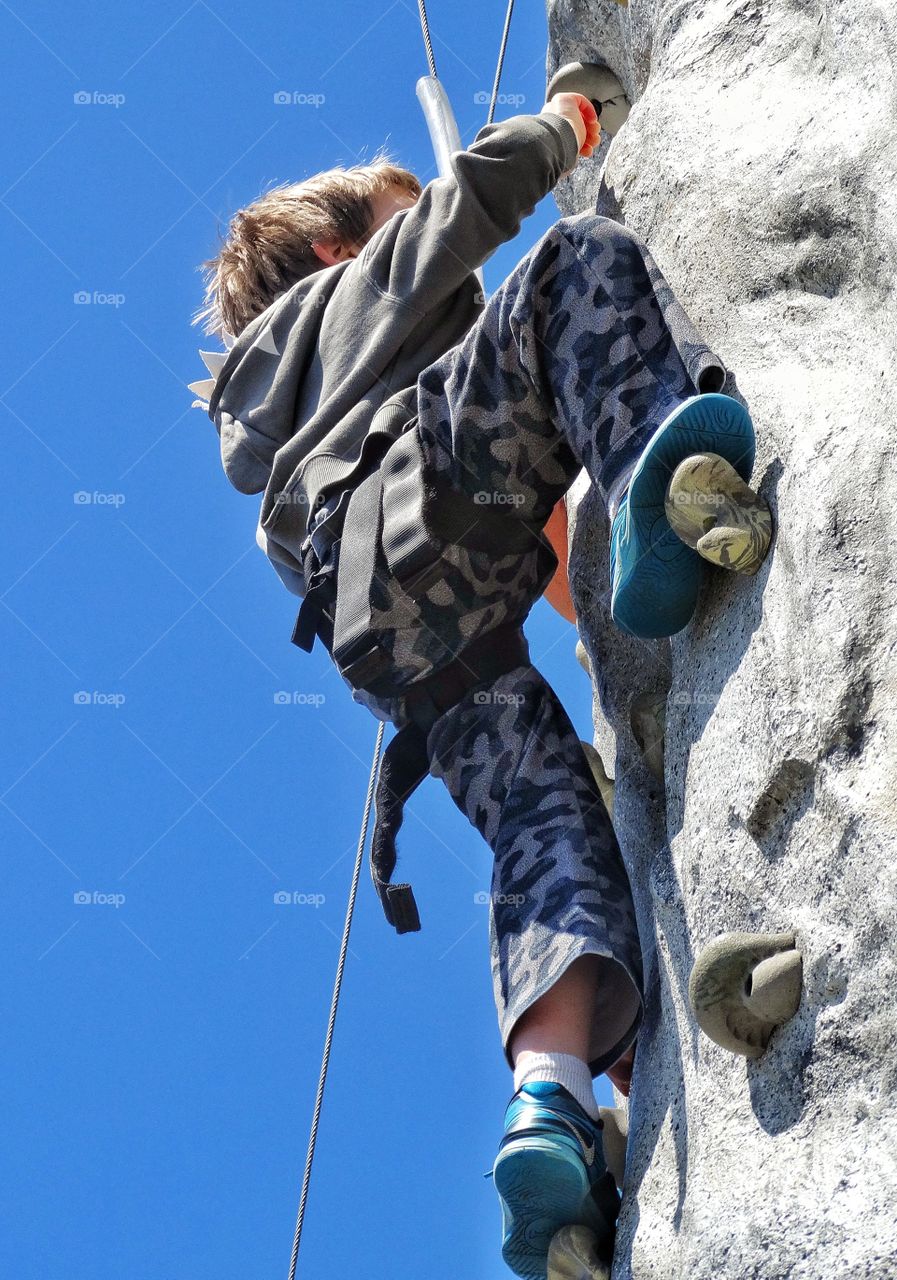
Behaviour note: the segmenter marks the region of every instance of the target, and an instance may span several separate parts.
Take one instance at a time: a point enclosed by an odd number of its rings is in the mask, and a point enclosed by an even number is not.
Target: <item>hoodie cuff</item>
[[[548,128],[556,140],[558,153],[562,160],[562,172],[566,173],[575,168],[579,153],[579,145],[575,129],[568,119],[555,112],[551,111],[546,113],[539,113],[535,118]]]

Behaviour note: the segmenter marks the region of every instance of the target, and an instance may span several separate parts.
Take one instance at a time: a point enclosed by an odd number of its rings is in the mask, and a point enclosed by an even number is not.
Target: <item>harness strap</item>
[[[298,612],[291,638],[291,642],[307,652],[311,652],[316,637],[320,637],[328,652],[332,651],[334,626],[333,611],[335,600],[334,574],[321,575],[316,551],[310,541],[304,549],[302,562],[306,593]]]
[[[429,772],[429,764],[426,747],[427,735],[418,725],[410,724],[394,735],[382,757],[375,794],[375,820],[370,853],[371,876],[388,922],[399,934],[420,930],[420,919],[411,884],[391,884],[390,879],[397,862],[396,839],[403,820],[403,804]]]
[[[391,660],[375,640],[373,595],[378,594],[377,549],[381,545],[389,573],[412,598],[421,595],[443,576],[442,554],[452,545],[496,557],[537,552],[547,568],[558,563],[540,522],[520,518],[500,502],[502,495],[483,492],[483,503],[452,486],[450,478],[435,473],[427,466],[419,433],[411,428],[390,443],[380,464],[351,491],[342,496],[333,517],[336,528],[328,532],[328,520],[303,545],[303,569],[307,590],[292,635],[293,643],[310,652],[318,635],[346,679],[355,687],[388,697],[396,692],[391,686]],[[400,405],[395,407],[396,423],[408,415]],[[321,571],[321,550],[331,562]]]
[[[531,666],[528,644],[519,623],[507,623],[478,637],[457,658],[419,683],[411,686],[404,695],[405,710],[410,722],[393,737],[382,758],[375,794],[375,820],[370,857],[371,874],[388,922],[399,934],[420,930],[420,918],[411,885],[389,883],[397,861],[396,839],[403,820],[403,805],[431,769],[427,747],[429,732],[438,719],[478,686],[492,682],[517,666]]]

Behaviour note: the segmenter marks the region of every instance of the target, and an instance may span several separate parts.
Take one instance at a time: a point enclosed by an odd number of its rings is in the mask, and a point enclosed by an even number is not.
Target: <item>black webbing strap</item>
[[[333,613],[335,604],[336,590],[333,575],[321,577],[316,553],[310,542],[304,550],[303,573],[307,589],[298,613],[291,637],[291,642],[307,652],[311,652],[316,638],[320,637],[328,652],[332,651],[333,637]]]
[[[438,719],[479,685],[490,683],[517,666],[530,666],[528,644],[519,624],[506,624],[481,636],[470,644],[459,657],[403,694],[409,723],[394,736],[382,757],[375,795],[376,816],[370,855],[371,874],[388,922],[400,933],[418,931],[421,927],[417,905],[410,883],[391,884],[390,879],[397,862],[396,839],[403,820],[403,805],[429,771],[427,744],[429,731]]]
[[[391,884],[390,879],[397,862],[396,839],[403,820],[403,804],[427,774],[429,765],[426,748],[427,734],[417,725],[409,724],[392,738],[381,759],[375,795],[375,819],[370,856],[371,876],[388,922],[401,934],[420,930],[420,919],[411,884]]]
[[[354,688],[371,690],[374,680],[389,669],[388,657],[376,642],[372,627],[373,612],[372,595],[377,583],[377,553],[382,531],[381,476],[379,467],[358,485],[350,497],[340,543],[337,592],[334,619],[334,637],[333,657],[340,672]]]

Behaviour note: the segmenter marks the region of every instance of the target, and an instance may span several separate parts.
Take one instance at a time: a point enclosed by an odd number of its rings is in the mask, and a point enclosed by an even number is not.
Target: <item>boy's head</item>
[[[196,313],[194,323],[204,323],[206,333],[227,332],[236,336],[280,294],[314,272],[356,256],[373,234],[397,211],[410,207],[420,196],[421,184],[413,174],[391,163],[382,153],[369,164],[329,169],[302,182],[274,188],[234,215],[217,256],[202,264],[206,282],[204,306]]]

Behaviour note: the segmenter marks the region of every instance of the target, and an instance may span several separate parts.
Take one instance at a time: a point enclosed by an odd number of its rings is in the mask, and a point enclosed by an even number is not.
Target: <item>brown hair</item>
[[[205,333],[237,335],[291,285],[325,266],[311,247],[315,240],[337,240],[348,246],[363,243],[374,221],[373,197],[394,187],[417,198],[421,193],[421,183],[411,172],[395,165],[385,153],[379,152],[368,165],[338,166],[300,182],[275,187],[233,215],[217,256],[202,263],[205,280],[204,305],[194,314],[194,324],[204,323]]]

